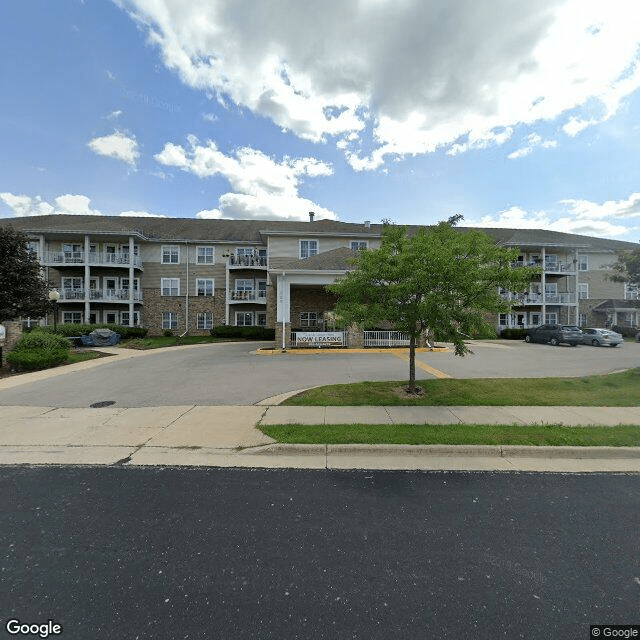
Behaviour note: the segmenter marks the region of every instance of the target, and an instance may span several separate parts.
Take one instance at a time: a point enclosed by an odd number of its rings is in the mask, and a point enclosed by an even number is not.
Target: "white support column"
[[[134,278],[135,274],[134,265],[135,258],[134,253],[134,240],[133,236],[129,236],[129,257],[130,261],[129,266],[129,303],[128,307],[129,313],[129,325],[133,327],[134,321]]]
[[[225,294],[225,323],[227,326],[230,325],[230,304],[231,296],[229,288],[230,284],[230,277],[229,258],[227,258],[226,271]]]
[[[85,235],[84,240],[84,322],[88,324],[90,320],[90,266],[89,261],[90,239],[90,235]]]
[[[542,253],[541,257],[542,261],[541,289],[542,301],[542,324],[546,324],[546,284],[545,261],[545,255],[546,251],[545,247],[542,247]]]

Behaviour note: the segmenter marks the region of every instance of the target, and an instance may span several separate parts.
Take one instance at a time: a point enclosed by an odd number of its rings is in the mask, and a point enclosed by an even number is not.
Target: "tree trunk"
[[[415,382],[415,355],[416,341],[415,334],[410,334],[409,353],[409,380],[408,393],[416,393],[417,390]]]

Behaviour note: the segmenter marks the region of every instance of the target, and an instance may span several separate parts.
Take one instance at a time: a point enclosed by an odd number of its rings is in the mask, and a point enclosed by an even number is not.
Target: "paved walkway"
[[[250,406],[171,406],[140,408],[73,408],[0,406],[0,464],[184,465],[350,469],[358,468],[401,469],[500,470],[580,472],[607,471],[640,472],[640,448],[578,447],[348,445],[280,445],[259,431],[255,426],[284,423],[333,424],[344,422],[436,424],[477,423],[516,423],[526,424],[560,422],[570,425],[601,424],[640,424],[640,408],[527,407],[294,407],[254,405]]]

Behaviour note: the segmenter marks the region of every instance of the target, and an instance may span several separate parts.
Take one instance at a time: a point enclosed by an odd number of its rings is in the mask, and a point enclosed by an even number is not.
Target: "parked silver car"
[[[623,338],[621,334],[604,328],[583,328],[582,344],[589,344],[595,346],[609,346],[614,347],[623,342]]]

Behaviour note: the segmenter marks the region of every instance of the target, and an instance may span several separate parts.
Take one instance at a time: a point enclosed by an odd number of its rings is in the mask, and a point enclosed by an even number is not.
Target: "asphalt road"
[[[114,401],[114,406],[134,407],[174,405],[250,405],[272,396],[313,386],[369,380],[404,380],[408,378],[408,362],[390,353],[372,353],[368,354],[336,352],[316,355],[287,355],[256,356],[256,343],[225,343],[148,352],[139,357],[117,362],[106,359],[97,367],[84,372],[70,373],[0,391],[0,405],[83,407],[102,401]],[[419,353],[418,362],[454,377],[502,377],[575,376],[612,371],[640,366],[640,343],[627,343],[617,348],[575,347],[526,344],[522,342],[495,341],[473,344],[474,354],[462,358],[449,353]],[[433,373],[417,366],[417,378],[433,378]]]
[[[345,472],[275,470],[0,467],[1,602],[0,629],[12,618],[28,624],[62,624],[64,639],[261,639],[518,638],[536,640],[589,638],[589,624],[640,624],[640,476],[592,474]]]

